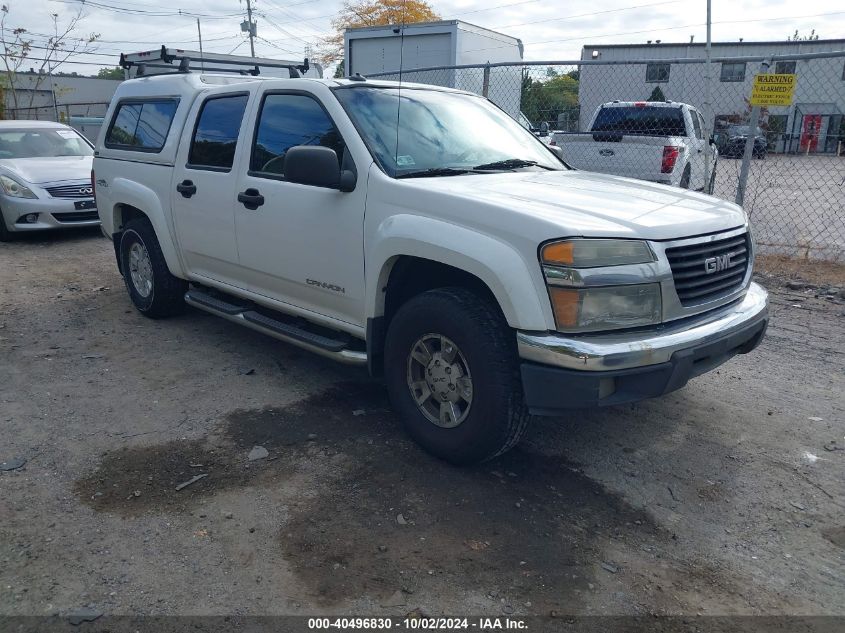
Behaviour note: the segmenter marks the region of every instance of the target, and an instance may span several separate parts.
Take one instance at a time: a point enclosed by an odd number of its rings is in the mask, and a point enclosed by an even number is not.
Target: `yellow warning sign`
[[[750,102],[752,106],[788,106],[792,104],[796,80],[796,74],[757,74],[754,79]]]

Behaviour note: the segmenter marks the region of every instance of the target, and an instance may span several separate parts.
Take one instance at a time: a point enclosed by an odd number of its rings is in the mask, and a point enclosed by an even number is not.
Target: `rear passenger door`
[[[212,93],[199,100],[192,108],[177,155],[171,186],[172,206],[176,234],[185,265],[193,276],[237,286],[238,255],[233,206],[235,202],[237,179],[233,166],[244,143],[238,144],[238,139],[245,136],[245,114],[251,95],[249,89],[237,92]]]

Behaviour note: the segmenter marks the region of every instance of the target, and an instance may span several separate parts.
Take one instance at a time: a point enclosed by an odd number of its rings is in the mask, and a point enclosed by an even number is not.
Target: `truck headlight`
[[[4,175],[0,175],[0,185],[7,196],[33,199],[37,197],[30,189],[9,176]]]
[[[541,259],[545,264],[575,268],[589,268],[653,262],[655,258],[647,242],[639,240],[599,239],[574,239],[549,243],[541,248]]]
[[[556,324],[558,330],[584,332],[635,327],[659,323],[661,316],[661,292],[659,283],[575,288],[550,286],[549,291]]]

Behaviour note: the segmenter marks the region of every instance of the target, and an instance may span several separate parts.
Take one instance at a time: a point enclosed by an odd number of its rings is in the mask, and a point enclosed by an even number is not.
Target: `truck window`
[[[685,125],[682,110],[677,107],[621,106],[617,107],[604,107],[599,111],[591,131],[596,132],[617,132],[628,135],[671,136],[686,136]]]
[[[105,141],[105,147],[136,151],[159,152],[164,145],[178,105],[178,100],[174,99],[124,102],[119,104],[107,134]]]
[[[284,156],[289,148],[301,145],[320,145],[333,149],[341,161],[346,145],[329,116],[315,98],[298,94],[270,94],[266,96],[262,105],[250,163],[250,171],[260,175],[283,176]]]
[[[248,94],[239,94],[208,98],[202,106],[193,135],[188,160],[188,167],[192,168],[228,171],[232,168],[239,133],[248,98]]]

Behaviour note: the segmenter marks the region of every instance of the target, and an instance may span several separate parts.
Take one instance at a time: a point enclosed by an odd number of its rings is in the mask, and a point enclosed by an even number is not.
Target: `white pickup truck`
[[[178,314],[190,306],[342,362],[362,365],[385,380],[392,403],[411,436],[430,452],[454,463],[472,463],[499,455],[518,442],[531,415],[560,415],[571,409],[625,403],[676,391],[690,379],[758,346],[767,325],[767,292],[751,280],[754,249],[748,218],[739,206],[708,196],[651,183],[572,170],[528,131],[482,97],[446,88],[356,79],[273,78],[186,72],[124,81],[117,89],[97,143],[92,176],[104,232],[111,238],[129,297],[141,314],[156,318]]]
[[[621,102],[616,101],[600,105],[593,116],[587,133],[555,132],[551,144],[560,147],[568,164],[582,170],[628,177],[711,193],[714,189],[717,157],[715,146],[706,135],[703,117],[696,108],[687,104],[672,102]],[[710,169],[705,166],[705,154],[710,151]]]

